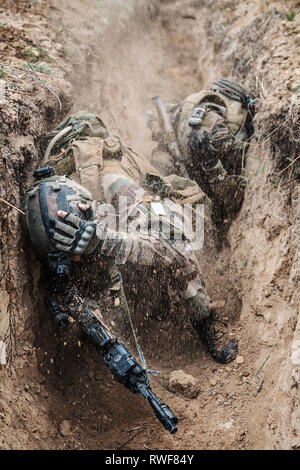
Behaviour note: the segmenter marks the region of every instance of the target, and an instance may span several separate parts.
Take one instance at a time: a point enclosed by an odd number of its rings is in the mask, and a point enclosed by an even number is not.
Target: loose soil
[[[229,324],[231,334],[239,339],[239,358],[228,365],[217,364],[203,348],[175,299],[167,319],[155,319],[136,309],[133,317],[149,366],[161,372],[160,378],[152,379],[153,389],[179,416],[179,432],[171,437],[157,421],[148,405],[115,382],[94,347],[86,342],[76,330],[58,332],[51,323],[43,304],[44,287],[40,279],[40,265],[26,240],[20,214],[4,204],[0,204],[0,339],[6,343],[8,364],[0,369],[0,449],[300,449],[299,270],[299,227],[300,219],[299,158],[300,5],[298,1],[271,1],[125,0],[53,0],[17,1],[5,0],[0,4],[0,135],[1,197],[19,208],[41,154],[42,135],[70,112],[85,109],[100,115],[109,128],[137,151],[149,158],[154,146],[147,123],[147,111],[151,109],[151,97],[159,94],[166,103],[177,103],[191,93],[210,86],[213,80],[222,76],[234,79],[250,89],[256,98],[254,132],[244,166],[245,195],[243,205],[235,220],[226,222],[226,238],[214,253],[203,253],[203,270],[208,290],[220,314]],[[200,392],[195,399],[168,390],[169,375],[176,370],[182,370],[200,381]],[[98,309],[109,311],[109,304],[100,304]]]

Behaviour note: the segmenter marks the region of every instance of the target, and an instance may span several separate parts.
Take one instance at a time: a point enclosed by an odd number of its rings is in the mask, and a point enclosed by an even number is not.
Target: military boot
[[[191,322],[194,328],[198,333],[201,340],[216,361],[220,363],[227,363],[231,361],[236,357],[238,350],[238,345],[236,340],[228,336],[226,323],[220,320],[216,312],[209,307],[210,303],[209,298],[204,290],[199,292],[198,292],[196,296],[185,300],[186,309],[190,317]]]
[[[236,339],[228,337],[227,324],[220,319],[214,310],[210,310],[210,314],[204,319],[193,325],[197,331],[203,343],[211,354],[215,361],[219,362],[222,364],[226,364],[236,358],[238,351],[238,343]]]
[[[214,310],[210,309],[208,316],[202,319],[197,320],[193,317],[191,317],[192,325],[199,335],[201,340],[213,357],[215,361],[224,364],[234,360],[238,352],[238,344],[236,339],[228,337],[227,324],[219,319],[217,314]]]

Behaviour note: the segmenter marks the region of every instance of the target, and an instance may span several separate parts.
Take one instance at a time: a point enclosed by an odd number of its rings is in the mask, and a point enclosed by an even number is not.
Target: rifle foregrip
[[[152,391],[146,381],[147,377],[145,372],[124,345],[119,340],[115,339],[115,341],[104,356],[104,362],[109,368],[115,379],[129,388],[134,393],[140,392],[149,403],[153,410],[156,416],[163,425],[171,434],[175,434],[178,429],[176,425],[178,423],[178,419],[166,404],[160,402],[158,398]]]

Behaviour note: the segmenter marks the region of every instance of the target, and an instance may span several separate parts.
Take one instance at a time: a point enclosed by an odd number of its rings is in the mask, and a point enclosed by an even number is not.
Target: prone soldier
[[[220,323],[214,310],[210,308],[211,301],[207,293],[196,254],[191,248],[191,237],[180,222],[180,207],[187,203],[200,203],[205,205],[203,219],[209,222],[210,200],[194,181],[175,175],[164,177],[145,159],[123,145],[119,138],[110,135],[102,120],[86,112],[80,112],[63,121],[48,137],[48,145],[43,161],[44,165],[51,165],[36,172],[38,179],[28,192],[25,201],[26,223],[32,244],[45,261],[46,268],[54,273],[48,286],[51,295],[60,300],[54,317],[60,325],[66,323],[67,314],[63,313],[65,304],[71,310],[79,309],[82,299],[67,283],[65,288],[59,274],[73,269],[74,262],[81,258],[81,265],[88,264],[89,269],[97,276],[104,260],[121,270],[127,264],[134,270],[136,266],[167,270],[191,320],[193,326],[216,361],[226,363],[235,358],[238,349],[236,340],[228,338],[224,332],[220,335]],[[117,226],[112,228],[104,222],[104,213],[107,208],[116,215]],[[126,211],[121,210],[122,198],[126,198]],[[156,222],[149,235],[149,220]],[[164,229],[167,225],[169,231],[166,237]],[[126,230],[122,230],[126,221]]]
[[[216,223],[233,217],[241,206],[243,195],[242,181],[245,156],[253,131],[254,99],[244,87],[228,79],[223,78],[213,83],[210,90],[202,90],[189,96],[179,104],[164,106],[158,96],[152,99],[157,111],[158,121],[151,112],[149,122],[153,138],[158,144],[152,155],[152,163],[165,174],[175,171],[171,160],[164,154],[169,151],[178,161],[178,154],[181,161],[176,162],[179,172],[196,180],[199,185],[211,199],[213,206],[213,219]],[[176,142],[174,153],[174,138]]]

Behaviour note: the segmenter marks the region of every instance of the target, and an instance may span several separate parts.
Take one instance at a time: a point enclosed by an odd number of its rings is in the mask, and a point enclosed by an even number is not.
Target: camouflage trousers
[[[162,200],[157,202],[161,214],[153,214],[152,206],[154,197],[134,182],[131,178],[118,174],[109,174],[103,177],[103,192],[105,203],[99,204],[97,208],[98,220],[96,232],[97,251],[101,257],[113,257],[118,265],[123,265],[129,263],[134,266],[147,266],[154,270],[159,269],[167,270],[175,283],[179,294],[184,300],[197,298],[204,311],[208,310],[210,302],[200,270],[195,252],[189,248],[189,236],[185,233],[176,216],[176,204],[171,201]],[[103,229],[104,218],[112,215],[113,212],[116,217],[118,227],[111,228],[109,224]],[[162,228],[164,224],[171,227],[171,237],[165,237]],[[149,215],[151,215],[154,226],[149,234]],[[169,215],[172,211],[175,216],[170,220]]]

